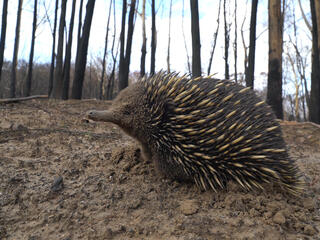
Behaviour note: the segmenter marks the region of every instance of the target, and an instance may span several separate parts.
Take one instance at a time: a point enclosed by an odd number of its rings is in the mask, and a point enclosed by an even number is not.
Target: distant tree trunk
[[[234,42],[234,70],[235,68],[234,76],[236,84],[238,82],[237,77],[238,77],[237,74],[238,76],[237,69],[237,56],[238,58],[237,51],[237,0],[234,0],[235,5],[234,14],[234,20],[235,28],[234,32],[235,36],[233,37],[235,37]]]
[[[151,41],[151,60],[150,73],[151,77],[155,72],[155,63],[156,45],[157,45],[156,40],[157,39],[156,34],[156,22],[155,4],[155,0],[152,0],[152,27],[151,32],[152,30]]]
[[[83,29],[79,46],[76,59],[77,59],[75,67],[75,73],[72,90],[72,98],[75,99],[81,99],[82,93],[83,84],[85,72],[87,59],[87,55],[89,39],[92,20],[95,2],[95,0],[88,0],[86,7],[86,14],[84,22]]]
[[[125,53],[124,50],[124,32],[125,28],[123,27],[122,26],[121,32],[121,41],[121,46],[123,53],[122,57],[121,55],[120,57],[119,76],[119,91],[120,91],[128,86],[128,80],[130,61],[131,54],[132,40],[133,33],[134,27],[134,20],[135,6],[136,0],[132,0],[130,6],[129,16],[128,23],[128,28],[126,46]],[[125,21],[126,10],[124,10],[123,12],[122,21],[123,19],[122,25],[126,22]]]
[[[81,34],[82,26],[82,21],[83,5],[83,0],[80,0],[79,12],[78,25],[77,43],[77,49],[76,58],[79,55],[78,52],[80,48],[81,36],[82,32]],[[77,59],[75,59],[75,62],[77,62]]]
[[[191,16],[191,23],[192,43],[192,76],[195,77],[201,76],[201,48],[200,37],[199,22],[198,1],[199,0],[190,0]]]
[[[64,37],[65,20],[66,10],[66,6],[67,0],[62,0],[61,5],[61,9],[59,27],[58,46],[56,60],[56,66],[55,70],[53,86],[52,95],[51,97],[56,98],[60,98],[62,97],[63,79],[63,57]]]
[[[114,31],[112,45],[111,49],[111,53],[113,61],[113,66],[109,79],[108,78],[107,88],[106,93],[107,91],[107,97],[106,95],[107,100],[111,100],[113,98],[114,82],[115,75],[116,61],[118,53],[119,43],[116,51],[116,54],[114,54],[114,50],[116,37],[116,19],[115,8],[115,4],[113,4],[113,14],[114,20],[113,18],[114,28],[113,26]]]
[[[132,40],[134,28],[134,17],[136,0],[132,0],[130,6],[129,16],[128,23],[127,41],[126,46],[126,53],[125,57],[126,67],[126,71],[125,71],[127,74],[126,78],[128,82],[128,78],[129,70],[131,56]]]
[[[63,75],[63,82],[62,99],[66,100],[67,99],[68,99],[69,92],[70,78],[70,71],[71,59],[72,43],[73,39],[72,38],[73,34],[74,20],[75,16],[76,0],[73,0],[69,27],[68,40],[66,50],[64,66]]]
[[[34,9],[33,22],[33,26],[31,44],[31,48],[29,58],[28,72],[27,74],[26,85],[25,96],[30,96],[32,80],[33,61],[34,55],[35,36],[35,34],[37,26],[37,7],[38,1],[36,0],[34,0]]]
[[[244,52],[244,67],[245,71],[247,71],[248,65],[248,48],[245,41],[244,34],[244,27],[246,19],[247,11],[247,5],[246,3],[245,15],[244,13],[244,18],[241,25],[241,36]]]
[[[123,81],[125,73],[123,72],[125,68],[125,33],[126,19],[127,5],[127,1],[125,0],[123,0],[122,11],[121,31],[120,34],[120,47],[119,66],[119,79],[118,90],[120,91],[127,86],[127,83],[125,82],[123,83],[119,81]]]
[[[79,45],[80,43],[82,24],[82,20],[83,4],[83,0],[80,0],[79,12],[78,27],[77,42]]]
[[[169,17],[169,28],[168,41],[167,56],[167,71],[169,74],[170,70],[170,49],[171,33],[171,23],[172,7],[172,0],[170,0],[170,4]]]
[[[284,13],[281,9],[281,3],[283,2],[284,7],[284,1],[274,0],[269,0],[269,68],[268,77],[267,98],[267,102],[272,108],[276,115],[278,119],[283,119],[282,93],[282,63],[283,41],[283,25]]]
[[[0,49],[0,83],[1,81],[1,77],[3,62],[4,54],[5,44],[6,36],[7,20],[7,16],[8,0],[3,0],[2,18],[1,29]]]
[[[182,33],[184,42],[185,50],[187,58],[187,65],[189,74],[191,74],[191,68],[189,59],[190,59],[189,57],[187,44],[184,30],[184,0],[183,0],[182,15],[181,21]]]
[[[225,42],[225,57],[224,55],[225,61],[225,79],[229,79],[229,65],[228,61],[229,47],[230,36],[229,35],[229,28],[227,23],[226,8],[226,0],[224,0],[224,30],[225,34],[224,38]]]
[[[301,0],[298,0],[299,7],[301,11],[302,16],[306,25],[310,32],[312,32],[312,27],[309,22],[304,12],[301,4]],[[316,0],[315,2],[317,2]]]
[[[11,72],[10,94],[10,98],[14,98],[16,93],[15,91],[16,89],[16,72],[17,62],[19,47],[20,32],[21,16],[23,1],[24,0],[19,0],[18,8],[17,12],[17,16],[15,34],[15,39],[13,56]]]
[[[105,43],[103,58],[102,63],[102,70],[100,83],[99,98],[100,100],[103,99],[104,91],[104,87],[105,71],[106,59],[107,53],[108,41],[109,27],[111,12],[112,5],[113,1],[111,0],[110,3],[109,8],[109,12],[108,17],[106,30]]]
[[[310,0],[310,5],[312,20],[312,62],[311,83],[310,104],[309,115],[310,121],[317,123],[320,123],[320,62],[319,55],[320,51],[318,43],[319,43],[319,32],[320,26],[318,26],[317,18],[320,18],[320,8],[318,13],[316,8],[319,4],[315,4],[316,0]]]
[[[219,30],[220,22],[220,17],[221,1],[223,0],[219,0],[219,4],[217,20],[216,19],[217,23],[217,27],[213,37],[213,40],[212,49],[210,53],[209,63],[207,71],[207,75],[210,75],[211,68],[213,57],[215,51],[217,40]]]
[[[248,65],[246,69],[245,68],[246,76],[246,86],[251,88],[252,90],[254,87],[254,80],[255,60],[255,56],[256,36],[256,22],[257,12],[258,0],[253,0],[252,3],[251,11],[250,30],[250,41],[249,50]]]
[[[54,73],[55,61],[56,53],[55,55],[56,37],[56,33],[57,21],[58,13],[57,15],[58,10],[59,0],[56,0],[55,6],[55,10],[54,25],[52,33],[53,41],[52,49],[51,60],[50,70],[49,79],[48,92],[48,96],[51,96],[53,85]]]
[[[142,41],[141,54],[140,71],[140,77],[143,77],[145,74],[145,68],[146,50],[146,40],[147,42],[146,35],[145,17],[145,8],[146,0],[143,0],[142,7],[142,15],[141,13],[142,19]]]

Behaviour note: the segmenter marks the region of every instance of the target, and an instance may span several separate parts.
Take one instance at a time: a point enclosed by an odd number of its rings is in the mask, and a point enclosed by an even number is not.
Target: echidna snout
[[[120,92],[109,110],[100,112],[93,111],[87,116],[94,120],[110,121],[120,126],[123,130],[141,143],[143,152],[152,160],[159,171],[168,177],[185,180],[191,180],[202,189],[211,189],[215,190],[224,188],[229,180],[236,182],[244,189],[263,188],[262,183],[276,183],[292,193],[300,192],[299,171],[294,162],[288,155],[279,124],[269,106],[258,98],[252,90],[241,86],[230,81],[202,77],[194,79],[189,79],[184,76],[180,77],[176,74],[158,73],[132,85]]]

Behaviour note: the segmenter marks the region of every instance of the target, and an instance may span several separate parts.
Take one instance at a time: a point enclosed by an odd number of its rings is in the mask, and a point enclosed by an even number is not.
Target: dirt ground
[[[133,141],[112,124],[83,121],[82,114],[90,109],[106,109],[111,103],[91,100],[85,101],[74,101],[32,100],[20,103],[0,105],[0,239],[27,239],[31,240],[46,239],[70,240],[75,239],[158,239],[191,240],[220,239],[320,239],[320,127],[307,123],[302,124],[289,122],[282,122],[283,131],[292,157],[296,159],[306,182],[305,192],[298,198],[288,196],[275,187],[268,186],[267,190],[246,192],[234,184],[230,184],[227,190],[216,193],[211,191],[201,192],[194,185],[167,180],[156,174],[152,163],[143,161],[140,157],[140,153]]]

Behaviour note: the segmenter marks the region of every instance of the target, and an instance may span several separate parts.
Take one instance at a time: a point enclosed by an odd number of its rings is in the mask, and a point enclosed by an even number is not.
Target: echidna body
[[[119,126],[128,134],[140,142],[145,157],[152,159],[157,169],[166,176],[177,179],[194,181],[200,188],[217,190],[224,188],[229,180],[236,181],[243,189],[262,188],[261,183],[275,182],[294,194],[299,191],[298,182],[298,170],[294,162],[288,155],[279,124],[269,106],[258,98],[252,90],[241,86],[230,81],[201,77],[194,79],[189,79],[184,76],[180,77],[176,74],[159,73],[132,85],[120,92],[108,111],[90,111],[87,116],[94,120],[113,122]]]

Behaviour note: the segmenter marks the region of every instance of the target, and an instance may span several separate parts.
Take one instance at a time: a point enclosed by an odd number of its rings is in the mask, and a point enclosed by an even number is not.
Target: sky
[[[191,61],[191,31],[190,0],[173,0],[171,27],[171,69],[183,73],[187,72],[187,56],[182,33],[183,28],[185,34],[188,53]],[[255,75],[257,80],[256,87],[261,88],[266,84],[265,74],[268,70],[268,0],[260,0],[258,6],[256,53]],[[199,6],[202,71],[206,75],[213,36],[217,26],[218,0],[200,0]],[[43,63],[51,61],[52,36],[49,22],[45,19],[44,3],[48,10],[49,16],[53,23],[55,1],[45,0],[39,0],[38,21],[42,21],[37,28],[35,51],[35,61]],[[98,57],[102,59],[105,39],[109,1],[105,0],[96,0],[89,43],[88,62],[95,61]],[[167,65],[166,59],[167,55],[169,24],[169,7],[170,1],[156,1],[157,19],[156,17],[157,39],[156,62],[156,70],[166,69]],[[244,72],[244,51],[240,31],[242,23],[246,18],[243,29],[246,45],[249,46],[249,28],[251,8],[250,0],[237,0],[238,50],[238,59],[237,64],[238,72]],[[33,13],[33,0],[24,0],[20,38],[19,59],[28,59],[30,49]],[[223,12],[221,5],[220,26],[215,53],[210,73],[216,73],[217,78],[224,78],[224,43]],[[16,19],[17,1],[10,1],[8,9],[8,18],[7,35],[5,51],[5,59],[12,59]],[[137,15],[134,32],[131,58],[130,71],[139,71],[140,65],[142,34],[141,18]],[[232,12],[226,16],[232,21],[231,27],[229,57],[230,74],[234,73],[233,43],[234,39],[234,0],[228,0],[228,8]],[[146,0],[146,20],[147,48],[146,71],[150,71],[151,14],[150,10],[151,0]],[[298,7],[295,11],[298,19],[301,23],[300,43],[310,47],[311,43],[308,34],[301,19],[301,13]],[[119,35],[120,31],[122,4],[122,0],[116,0],[116,34]],[[109,37],[110,35],[109,50],[111,46],[111,38],[114,33],[112,16],[111,18]],[[71,10],[71,0],[69,0],[67,7],[67,29]],[[78,23],[78,16],[76,15],[74,30],[74,41],[76,38]],[[308,5],[306,0],[302,0],[305,12],[309,13]],[[73,61],[75,57],[76,42],[73,42]],[[184,21],[182,27],[182,9],[184,5]],[[139,11],[141,11],[142,0],[139,0]],[[79,6],[80,1],[77,1],[77,10]],[[84,18],[86,0],[84,3]],[[111,62],[110,52],[108,61]],[[2,0],[0,0],[0,5],[2,8]]]

